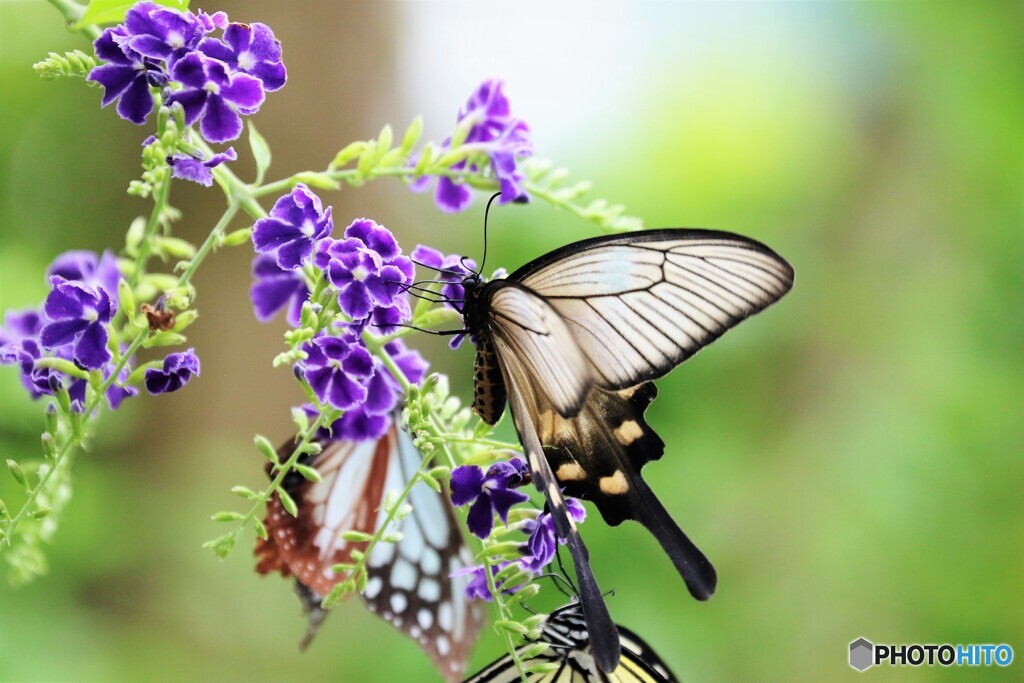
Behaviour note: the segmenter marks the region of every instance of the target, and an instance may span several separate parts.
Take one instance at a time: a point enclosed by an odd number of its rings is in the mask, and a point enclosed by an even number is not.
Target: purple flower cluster
[[[360,330],[370,323],[386,332],[409,319],[411,312],[405,289],[414,277],[414,266],[410,257],[405,256],[391,232],[370,219],[357,219],[347,226],[341,239],[330,238],[333,227],[331,206],[324,209],[318,196],[304,185],[298,184],[289,194],[279,198],[269,216],[256,222],[251,236],[258,255],[253,263],[254,282],[251,295],[257,317],[264,322],[285,307],[289,308],[288,321],[297,325],[302,304],[310,294],[302,269],[309,265],[320,271],[337,294],[338,307]]]
[[[450,485],[452,503],[458,507],[472,503],[467,518],[467,526],[472,533],[481,538],[487,538],[492,531],[495,513],[506,524],[510,510],[514,505],[528,500],[528,496],[516,490],[528,480],[529,471],[522,459],[515,458],[495,463],[485,472],[477,465],[463,465],[452,470]],[[541,574],[554,558],[559,544],[564,544],[566,540],[557,538],[553,519],[550,513],[542,512],[534,519],[526,520],[522,530],[530,536],[521,549],[523,556],[518,562],[521,569],[535,575]],[[461,571],[454,575],[472,574],[472,578],[464,590],[468,599],[482,599],[490,601],[492,596],[487,585],[486,567],[482,565]],[[567,514],[575,523],[582,523],[586,518],[586,511],[581,502],[574,498],[565,498]],[[495,573],[511,563],[505,562],[491,568]],[[501,588],[505,592],[515,592],[516,588]]]
[[[68,375],[39,362],[49,358],[71,362],[80,369],[96,371],[107,381],[117,367],[113,359],[110,323],[117,309],[117,286],[121,275],[114,254],[105,251],[101,256],[89,251],[69,251],[58,256],[48,268],[48,278],[51,288],[41,308],[7,312],[0,330],[0,364],[15,365],[20,369],[22,383],[34,400],[67,389],[73,411],[83,411],[86,402],[87,381],[77,376]],[[176,390],[198,372],[198,361],[191,349],[186,353],[171,354],[164,363],[165,382],[150,385],[150,369],[146,374],[147,386],[153,394]],[[137,388],[126,384],[132,368],[131,358],[118,369],[116,380],[106,389],[106,398],[111,408],[117,409],[126,397],[137,395]]]
[[[94,43],[97,56],[105,62],[91,71],[88,78],[104,87],[103,106],[117,101],[117,112],[123,118],[139,125],[145,122],[154,107],[153,89],[167,89],[167,104],[180,103],[188,126],[198,121],[201,134],[208,142],[217,143],[236,139],[242,131],[241,115],[254,114],[265,100],[265,93],[282,88],[286,79],[286,71],[281,59],[281,47],[269,27],[262,24],[229,24],[226,15],[185,12],[146,1],[138,3],[128,11],[124,23],[106,30]],[[221,38],[210,36],[217,29],[224,30]]]
[[[532,154],[532,144],[528,127],[525,122],[512,116],[509,101],[503,92],[504,82],[492,79],[485,81],[476,89],[457,116],[457,135],[465,135],[461,148],[471,152],[470,158],[453,165],[452,169],[478,173],[487,170],[499,181],[501,192],[500,203],[528,201],[528,196],[523,186],[524,176],[517,161]],[[443,176],[438,181],[435,193],[435,201],[441,210],[454,213],[465,209],[471,201],[472,194],[468,186]],[[413,190],[424,191],[432,181],[428,175],[412,183]],[[442,152],[452,149],[452,138],[447,138],[442,145]]]
[[[394,410],[402,393],[401,386],[379,358],[373,358],[373,375],[365,382],[366,396],[363,402],[350,408],[321,434],[321,438],[345,439],[359,441],[380,439],[390,427]],[[385,345],[385,350],[410,382],[418,385],[423,379],[429,366],[418,351],[407,349],[401,340],[394,340]],[[316,412],[312,406],[306,406],[307,413],[314,416]],[[318,396],[323,402],[324,397]]]

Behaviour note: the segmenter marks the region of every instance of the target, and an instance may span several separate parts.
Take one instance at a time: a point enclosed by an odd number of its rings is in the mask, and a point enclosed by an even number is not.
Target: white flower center
[[[256,64],[256,59],[250,52],[244,51],[238,55],[238,66],[244,71],[250,71]]]
[[[300,232],[306,237],[308,238],[313,236],[315,232],[315,226],[312,221],[307,219],[303,223],[300,228]]]
[[[167,41],[170,46],[175,49],[178,49],[183,47],[185,43],[184,39],[182,35],[176,32],[170,32],[168,35]]]
[[[343,369],[342,365],[342,361],[338,359],[329,359],[327,365],[332,368],[336,370],[341,370]]]
[[[92,323],[98,321],[98,311],[91,309],[84,311],[84,318],[87,322]]]
[[[369,274],[369,272],[364,266],[360,265],[354,268],[352,272],[353,278],[357,281],[361,282],[365,281]]]
[[[210,93],[215,95],[219,94],[219,90],[220,90],[219,86],[215,83],[209,81],[204,85],[204,89]]]

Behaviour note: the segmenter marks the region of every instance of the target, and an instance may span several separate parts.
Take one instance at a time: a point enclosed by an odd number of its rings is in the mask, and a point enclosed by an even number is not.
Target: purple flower
[[[356,441],[381,438],[391,424],[390,416],[402,393],[402,387],[380,359],[374,358],[374,374],[367,385],[367,395],[364,401],[349,410],[330,427],[333,438],[342,438]],[[420,384],[429,366],[418,351],[407,349],[401,340],[394,340],[385,345],[384,349],[391,357],[407,379],[414,384]]]
[[[473,567],[466,567],[452,572],[450,576],[454,578],[467,575],[471,577],[464,589],[465,596],[470,600],[479,599],[490,602],[492,598],[487,578],[485,564]],[[504,581],[496,581],[496,588],[506,595],[513,595],[521,586],[508,587],[504,586]],[[503,561],[490,567],[492,576],[496,575],[503,569],[512,563],[508,561]]]
[[[392,326],[409,318],[411,311],[404,295],[404,285],[412,281],[414,270],[411,260],[402,254],[396,240],[389,230],[366,218],[355,221],[347,227],[343,239],[322,241],[317,247],[313,260],[314,264],[325,270],[328,280],[338,290],[340,309],[354,320],[365,320],[376,309],[393,309],[391,313],[380,314],[378,319],[388,326]]]
[[[183,90],[173,92],[168,99],[168,104],[178,103],[183,107],[187,126],[200,121],[199,130],[203,137],[212,144],[236,139],[242,132],[242,123],[239,112],[248,115],[256,112],[264,101],[265,95],[262,82],[257,78],[244,73],[232,73],[226,64],[197,52],[190,52],[176,61],[171,69],[171,78],[183,85]]]
[[[116,257],[108,250],[98,257],[96,253],[88,250],[71,250],[63,253],[56,257],[49,267],[47,273],[48,277],[59,276],[70,281],[78,281],[88,286],[101,288],[112,297],[117,293],[118,282],[121,276]]]
[[[553,560],[557,547],[557,543],[565,544],[566,539],[558,539],[555,532],[554,521],[550,513],[543,512],[534,520],[527,520],[524,525],[523,531],[530,534],[527,543],[524,547],[524,558],[520,560],[521,567],[535,574],[539,574]],[[565,502],[568,515],[575,523],[582,523],[586,517],[586,511],[581,502],[574,498],[566,497]]]
[[[189,12],[183,12],[147,1],[138,3],[127,12],[124,24],[124,33],[115,36],[115,40],[124,48],[151,59],[165,61],[172,65],[177,59],[197,47],[209,29],[206,21]]]
[[[261,322],[267,322],[281,309],[288,307],[286,318],[291,325],[299,326],[302,305],[309,297],[310,293],[300,270],[285,270],[280,268],[272,254],[260,254],[255,257],[252,264],[252,273],[255,280],[250,289],[250,294],[254,307],[256,318]]]
[[[44,311],[49,321],[41,330],[40,337],[43,347],[48,349],[74,343],[73,359],[84,367],[91,369],[99,369],[111,359],[111,353],[107,347],[108,335],[107,325],[117,307],[103,288],[91,287],[80,282],[70,281],[58,276],[51,276],[51,283],[53,288],[44,303]]]
[[[101,103],[104,107],[117,100],[116,111],[122,118],[138,125],[144,124],[154,105],[150,85],[163,86],[168,80],[162,66],[127,47],[123,47],[117,43],[128,36],[122,25],[105,30],[94,43],[96,55],[106,63],[91,70],[86,79],[100,84],[105,90]]]
[[[20,311],[11,310],[6,312],[4,318],[4,325],[0,327],[0,346],[17,342],[27,337],[37,337],[44,321],[39,309],[25,309]]]
[[[509,101],[502,91],[504,84],[497,80],[483,81],[458,114],[458,129],[466,134],[461,148],[472,152],[468,159],[453,165],[453,169],[478,173],[486,169],[499,181],[501,192],[500,203],[529,201],[523,185],[525,177],[518,167],[517,160],[533,154],[528,125],[521,120],[511,116]],[[449,178],[443,177],[438,180],[435,198],[438,207],[444,212],[457,212],[467,208],[473,196],[468,187]],[[421,191],[430,185],[431,179],[425,176],[412,183],[413,190]],[[442,149],[451,149],[451,137],[442,144]]]
[[[191,181],[209,187],[213,185],[213,176],[210,170],[227,161],[236,161],[237,156],[233,148],[229,147],[225,152],[212,155],[208,160],[204,160],[185,154],[175,154],[169,158],[168,162],[172,169],[173,177]]]
[[[324,211],[319,197],[302,184],[298,184],[291,193],[278,199],[267,218],[260,219],[254,226],[252,237],[256,251],[265,254],[273,254],[279,267],[288,270],[301,267],[302,263],[312,252],[316,243],[329,235],[333,228],[330,206]]]
[[[187,384],[192,377],[200,375],[200,363],[192,348],[185,352],[171,353],[164,359],[162,369],[149,368],[145,371],[145,384],[148,391],[154,395],[177,391]]]
[[[373,358],[355,335],[349,331],[344,337],[320,336],[302,346],[308,357],[301,365],[306,378],[320,402],[329,404],[339,410],[347,410],[366,400],[368,391],[367,386],[374,373]]]
[[[111,384],[106,393],[108,404],[112,410],[117,410],[125,399],[137,395],[138,391],[136,387],[129,385],[124,385],[131,373],[131,365],[129,361],[125,366],[118,374],[117,381]],[[104,371],[105,378],[109,378],[110,369]]]
[[[78,413],[84,411],[87,384],[85,380],[65,376],[53,368],[37,367],[36,361],[45,357],[54,357],[72,360],[72,349],[68,346],[58,347],[49,354],[45,354],[38,340],[32,337],[27,337],[0,347],[0,364],[18,364],[21,371],[21,380],[33,401],[44,395],[53,395],[55,387],[67,387],[73,410]],[[137,395],[137,389],[131,386],[123,387],[113,382],[105,393],[108,403],[112,409],[116,410],[126,397]],[[127,364],[118,375],[118,381],[123,384],[130,374],[131,366]],[[114,363],[110,363],[103,368],[104,379],[109,378]]]
[[[262,81],[264,89],[269,92],[280,89],[286,82],[286,70],[281,60],[281,45],[275,38],[271,29],[263,23],[248,24],[235,23],[227,27],[222,40],[207,37],[199,44],[199,50],[208,56],[223,62],[233,69],[247,73]]]
[[[485,474],[478,465],[465,465],[457,467],[451,474],[451,498],[453,504],[460,507],[472,502],[467,518],[467,525],[470,531],[480,538],[487,538],[493,527],[493,519],[495,512],[506,524],[509,511],[513,505],[528,500],[528,496],[513,489],[523,483],[527,471],[525,464],[521,459],[515,458],[508,461],[493,463]]]

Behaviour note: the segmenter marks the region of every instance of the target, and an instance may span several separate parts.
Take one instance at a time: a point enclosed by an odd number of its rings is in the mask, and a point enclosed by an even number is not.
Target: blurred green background
[[[1024,656],[1024,342],[1022,206],[1024,95],[1023,13],[1019,2],[678,4],[276,3],[230,1],[202,9],[226,9],[234,20],[268,22],[283,43],[290,79],[254,119],[274,150],[273,177],[325,165],[337,148],[424,113],[431,138],[442,139],[469,92],[485,77],[505,77],[515,113],[530,121],[537,149],[652,226],[703,226],[735,231],[765,241],[795,264],[797,285],[781,304],[744,325],[664,379],[648,418],[667,443],[666,457],[646,470],[650,484],[719,570],[719,591],[707,605],[694,603],[654,540],[637,525],[583,527],[615,619],[641,633],[685,681],[855,679],[846,662],[848,642],[1010,642],[1019,657],[1009,670],[874,669],[873,679],[1019,678]],[[247,546],[220,563],[199,545],[219,531],[208,515],[236,504],[229,487],[261,483],[261,457],[250,445],[254,431],[281,441],[290,431],[288,408],[301,400],[289,372],[271,368],[284,324],[259,325],[248,302],[250,252],[242,248],[216,253],[197,277],[201,317],[189,336],[203,362],[203,376],[178,395],[136,400],[100,424],[93,449],[75,462],[75,495],[52,550],[50,575],[16,591],[0,583],[0,680],[431,681],[431,668],[414,645],[352,601],[331,614],[308,653],[296,651],[305,624],[287,581],[256,576]],[[70,81],[41,82],[29,68],[48,51],[88,47],[45,2],[0,2],[0,295],[3,309],[34,305],[46,294],[41,272],[54,255],[68,248],[118,248],[129,220],[149,207],[123,192],[137,172],[139,144],[147,133],[98,108],[100,92]],[[419,241],[479,257],[483,203],[450,217],[396,182],[380,180],[364,188],[325,195],[339,225],[366,214],[391,227],[408,250]],[[489,265],[512,267],[563,243],[595,234],[595,228],[539,203],[499,210],[492,219]],[[0,447],[4,457],[36,457],[41,417],[9,367],[0,372]],[[180,234],[200,240],[222,211],[219,193],[178,183],[171,201],[185,212]],[[452,353],[427,339],[420,347],[467,397],[471,351]],[[497,655],[501,645],[490,633],[476,650],[474,669]],[[0,497],[18,500],[7,477],[0,477]]]

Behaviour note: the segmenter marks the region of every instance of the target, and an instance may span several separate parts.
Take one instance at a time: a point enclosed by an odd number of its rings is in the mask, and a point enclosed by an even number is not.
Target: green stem
[[[199,248],[180,277],[178,287],[188,286],[198,267],[219,241],[221,236],[237,213],[239,205],[232,201],[225,212]]]
[[[169,174],[161,183],[151,212],[142,236],[138,253],[135,259],[135,267],[128,281],[133,290],[144,273],[146,265],[152,250],[152,239],[160,223],[160,218],[166,208],[169,198],[171,182]]]
[[[79,30],[95,40],[101,35],[101,31],[98,26],[92,25],[86,26],[79,29],[74,29],[74,25],[78,23],[83,17],[85,13],[85,8],[72,0],[48,0],[64,17],[68,23],[71,30]]]
[[[29,491],[27,497],[16,516],[9,521],[5,527],[5,536],[0,541],[0,545],[6,543],[9,547],[17,528],[28,512],[33,506],[40,493],[61,464],[63,460],[74,448],[82,443],[84,439],[84,435],[77,439],[70,435],[68,439],[62,446],[55,456],[53,464],[33,489]],[[113,370],[90,400],[84,411],[81,419],[83,423],[87,422],[105,396],[106,391],[113,383],[130,358],[141,346],[148,337],[150,330],[144,329],[135,339],[115,366]]]

